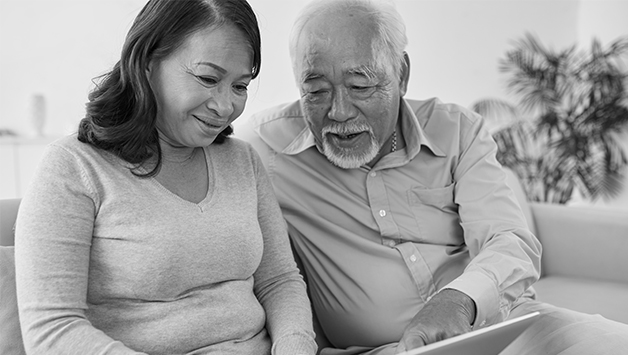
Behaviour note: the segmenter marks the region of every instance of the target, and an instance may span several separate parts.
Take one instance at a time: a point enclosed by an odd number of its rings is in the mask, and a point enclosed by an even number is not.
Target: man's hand
[[[459,291],[452,289],[444,289],[432,297],[417,314],[406,328],[397,348],[397,353],[406,351],[468,332],[472,329],[471,325],[475,318],[476,309],[474,301],[467,295]]]

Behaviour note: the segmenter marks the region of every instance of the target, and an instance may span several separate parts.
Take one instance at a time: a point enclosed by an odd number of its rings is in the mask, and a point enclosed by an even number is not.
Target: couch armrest
[[[542,266],[542,275],[559,275],[575,277],[580,277],[628,283],[628,215],[625,211],[611,210],[588,207],[573,207],[555,204],[535,203],[530,203],[531,208],[536,227],[537,236],[543,245]]]

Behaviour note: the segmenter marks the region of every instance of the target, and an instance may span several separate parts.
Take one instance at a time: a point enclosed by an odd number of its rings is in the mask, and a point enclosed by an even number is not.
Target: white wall
[[[408,96],[416,98],[439,97],[444,101],[470,106],[476,100],[486,97],[507,98],[504,76],[499,73],[498,61],[511,46],[512,42],[528,32],[536,34],[546,46],[558,49],[577,43],[587,47],[594,36],[606,43],[628,33],[628,0],[395,0],[406,22],[410,42],[408,50],[411,60],[411,79]],[[45,133],[52,135],[65,134],[74,131],[83,114],[92,79],[108,70],[117,60],[126,32],[146,0],[0,0],[0,129],[9,128],[23,135],[33,134],[29,118],[29,99],[36,93],[44,94],[48,103]],[[261,75],[251,86],[249,101],[243,117],[257,111],[298,97],[291,72],[287,46],[287,39],[292,19],[307,0],[249,0],[258,15],[262,32],[263,54]]]
[[[628,0],[589,0],[587,1],[581,1],[579,14],[578,33],[578,39],[583,43],[588,45],[593,37],[597,37],[606,43],[616,39],[620,36],[624,36],[628,35]]]
[[[498,60],[510,47],[510,41],[519,38],[527,31],[535,33],[549,46],[561,48],[581,40],[588,43],[591,36],[599,36],[606,41],[628,33],[628,21],[621,17],[628,12],[628,0],[396,0],[397,5],[406,20],[410,43],[408,50],[412,64],[409,96],[423,98],[437,96],[446,101],[467,105],[482,97],[505,97],[504,80],[497,68]],[[32,130],[29,120],[30,99],[33,94],[42,93],[46,96],[48,117],[45,132],[49,134],[63,134],[74,130],[83,113],[92,78],[105,72],[113,65],[119,53],[126,32],[145,0],[0,0],[0,128],[9,128],[27,136]],[[296,98],[297,94],[291,75],[287,49],[287,37],[292,19],[306,0],[250,0],[258,15],[263,37],[263,55],[262,72],[258,80],[253,84],[247,109],[243,116],[266,107]]]
[[[46,96],[47,110],[47,122],[44,131],[49,134],[61,134],[75,130],[78,122],[84,113],[84,107],[91,84],[92,78],[104,73],[115,61],[120,52],[124,37],[133,19],[145,1],[138,0],[0,0],[0,128],[9,128],[23,135],[32,134],[29,103],[33,94],[40,93]]]

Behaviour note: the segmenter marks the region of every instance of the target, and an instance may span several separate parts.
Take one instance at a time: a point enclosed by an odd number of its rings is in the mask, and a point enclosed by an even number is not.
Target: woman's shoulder
[[[58,139],[49,144],[49,147],[56,148],[67,152],[73,155],[82,157],[103,158],[109,159],[115,155],[102,149],[98,148],[93,145],[79,140],[77,133],[73,133]]]
[[[70,165],[75,166],[81,166],[81,169],[100,170],[106,167],[113,166],[117,169],[131,166],[112,153],[96,147],[88,143],[82,142],[78,139],[78,135],[74,133],[58,139],[49,144],[44,155],[45,159],[50,161],[51,164],[56,165],[66,166]]]
[[[87,151],[92,151],[96,149],[89,144],[79,141],[77,133],[73,133],[57,139],[49,144],[49,147],[55,148],[73,153],[79,153]]]

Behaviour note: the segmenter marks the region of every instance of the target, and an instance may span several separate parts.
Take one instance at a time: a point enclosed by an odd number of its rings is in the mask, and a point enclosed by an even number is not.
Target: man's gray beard
[[[366,152],[360,153],[353,153],[348,150],[334,146],[330,142],[327,138],[327,134],[323,134],[323,153],[331,163],[343,169],[351,169],[358,168],[372,161],[377,155],[381,147],[370,130],[368,132],[370,136],[370,148]]]

